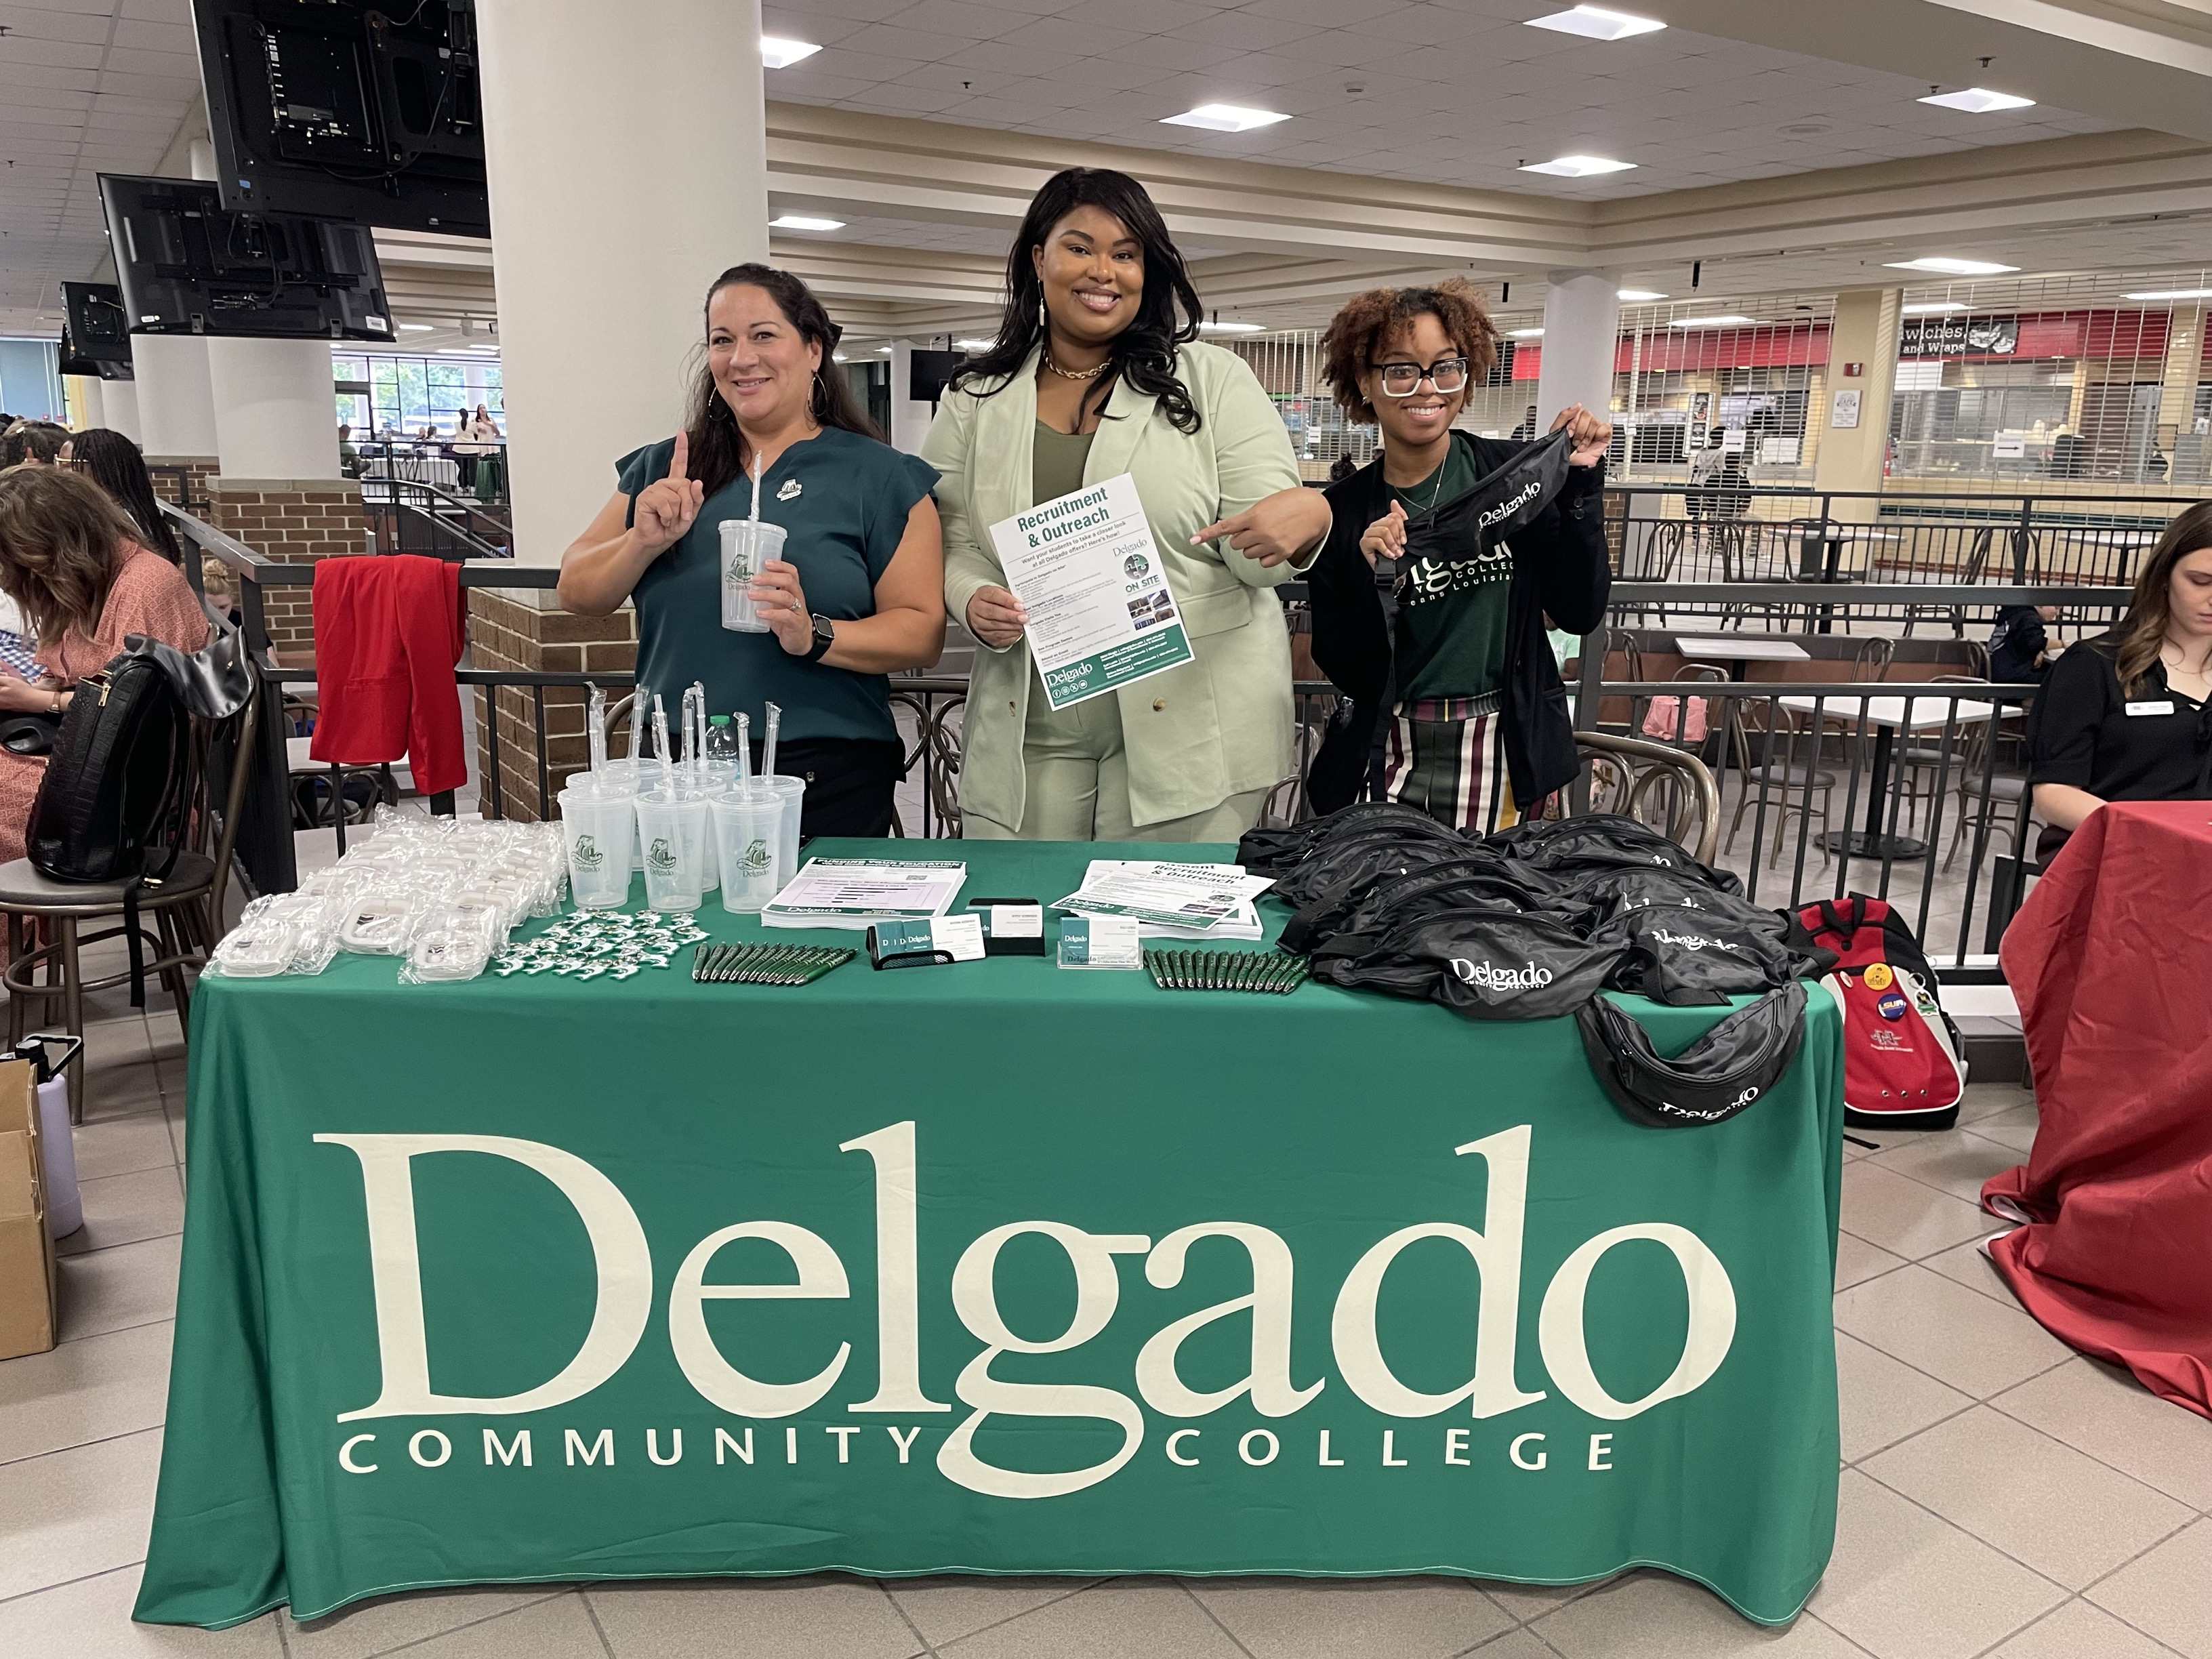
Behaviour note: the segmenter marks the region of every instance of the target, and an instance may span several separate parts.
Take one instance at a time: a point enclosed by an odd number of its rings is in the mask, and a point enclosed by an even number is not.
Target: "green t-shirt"
[[[1395,586],[1397,606],[1395,653],[1398,697],[1402,700],[1475,697],[1498,690],[1504,672],[1511,557],[1502,544],[1491,555],[1476,562],[1447,565],[1417,559],[1401,567]],[[1454,441],[1437,471],[1405,490],[1385,484],[1389,497],[1402,504],[1410,520],[1443,507],[1471,489],[1479,480],[1469,447]]]
[[[765,702],[780,704],[783,738],[897,738],[885,678],[811,662],[786,652],[773,634],[729,631],[720,627],[720,523],[750,514],[752,483],[743,474],[705,501],[690,530],[647,568],[632,592],[639,634],[637,681],[646,707],[655,692],[665,701],[672,727],[683,690],[696,680],[704,684],[709,713],[747,713],[756,738],[763,731]],[[791,445],[763,474],[762,517],[788,532],[782,556],[797,567],[809,611],[835,620],[873,615],[873,588],[896,550],[911,511],[938,480],[933,467],[874,440],[827,428],[812,438]],[[617,462],[618,488],[633,501],[647,483],[667,474],[673,438],[635,451]]]

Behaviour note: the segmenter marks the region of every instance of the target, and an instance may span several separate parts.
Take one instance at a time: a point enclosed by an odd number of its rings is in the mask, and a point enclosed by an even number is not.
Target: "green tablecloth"
[[[814,1571],[1453,1573],[1559,1583],[1651,1563],[1702,1581],[1756,1620],[1787,1620],[1814,1587],[1831,1547],[1839,1448],[1829,1301],[1840,1168],[1841,1054],[1833,1004],[1815,996],[1802,1055],[1766,1099],[1718,1126],[1658,1130],[1627,1122],[1595,1087],[1571,1021],[1471,1024],[1441,1008],[1309,984],[1290,997],[1161,993],[1142,974],[1065,971],[1034,957],[876,974],[862,957],[805,990],[696,984],[673,969],[621,983],[526,977],[406,987],[388,958],[343,958],[319,978],[205,981],[193,1011],[186,1225],[165,1454],[138,1618],[222,1626],[287,1601],[304,1619],[374,1593],[444,1583]],[[1098,848],[1059,845],[818,842],[813,851],[964,856],[969,895],[1060,896]],[[1638,1004],[1663,1050],[1677,1052],[1714,1014]],[[701,919],[719,939],[760,933],[710,900]]]

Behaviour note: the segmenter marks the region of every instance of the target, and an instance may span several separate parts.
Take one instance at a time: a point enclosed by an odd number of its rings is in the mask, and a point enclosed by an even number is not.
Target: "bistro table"
[[[1696,634],[1676,632],[1672,635],[1679,653],[1687,659],[1713,658],[1731,663],[1730,678],[1740,682],[1745,680],[1747,665],[1753,661],[1809,661],[1809,653],[1796,641],[1785,635],[1769,634]]]
[[[1705,1583],[1757,1621],[1788,1621],[1817,1584],[1832,1543],[1839,1444],[1831,1304],[1841,1165],[1841,1036],[1832,1000],[1809,998],[1801,1053],[1763,1098],[1723,1122],[1678,1129],[1632,1122],[1599,1089],[1572,1018],[1470,1022],[1438,1006],[1306,983],[1289,996],[1166,993],[1139,971],[1067,971],[1036,955],[872,972],[866,955],[804,988],[693,982],[679,964],[623,981],[531,976],[400,985],[391,957],[343,956],[320,976],[204,980],[193,1001],[186,1218],[162,1472],[137,1617],[220,1628],[283,1604],[309,1620],[365,1596],[431,1585],[819,1572],[1458,1574],[1556,1585],[1654,1564]],[[817,841],[811,854],[964,860],[967,895],[1058,899],[1094,856],[1230,860],[1229,847]],[[1623,999],[1662,1054],[1677,1054],[1727,1012]],[[711,905],[698,919],[714,939],[863,944],[860,934],[774,930]]]
[[[1830,851],[1886,860],[1921,859],[1929,854],[1927,842],[1885,833],[1881,825],[1896,732],[1918,732],[1988,720],[1996,713],[1997,705],[1990,702],[1929,696],[1784,696],[1778,700],[1782,707],[1797,712],[1848,720],[1860,716],[1844,710],[1857,710],[1875,730],[1869,773],[1869,796],[1863,830],[1833,830],[1823,835],[1822,844]]]

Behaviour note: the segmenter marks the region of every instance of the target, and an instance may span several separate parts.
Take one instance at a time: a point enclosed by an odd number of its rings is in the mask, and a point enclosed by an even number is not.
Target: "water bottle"
[[[737,743],[730,716],[724,714],[710,716],[703,757],[709,763],[726,763],[734,769],[738,760]]]

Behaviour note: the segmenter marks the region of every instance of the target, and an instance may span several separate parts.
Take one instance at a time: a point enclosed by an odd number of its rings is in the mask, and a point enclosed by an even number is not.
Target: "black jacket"
[[[1513,534],[1505,670],[1501,689],[1504,750],[1515,800],[1532,804],[1571,781],[1578,769],[1566,696],[1543,625],[1547,613],[1559,629],[1581,635],[1596,629],[1606,615],[1611,568],[1602,532],[1602,462],[1595,467],[1572,469],[1565,491],[1528,527]],[[1316,812],[1332,811],[1358,798],[1373,769],[1384,718],[1395,700],[1389,583],[1372,571],[1358,548],[1364,530],[1389,510],[1381,457],[1324,492],[1334,514],[1331,532],[1309,574],[1316,664],[1352,706],[1334,721],[1309,770],[1308,793]],[[1468,447],[1479,478],[1510,461],[1522,446],[1455,432],[1452,441]]]

